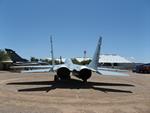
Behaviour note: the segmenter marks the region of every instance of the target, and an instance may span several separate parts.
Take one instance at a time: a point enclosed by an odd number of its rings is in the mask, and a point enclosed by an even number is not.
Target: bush
[[[9,58],[8,54],[4,51],[5,50],[0,49],[0,62],[8,60]]]

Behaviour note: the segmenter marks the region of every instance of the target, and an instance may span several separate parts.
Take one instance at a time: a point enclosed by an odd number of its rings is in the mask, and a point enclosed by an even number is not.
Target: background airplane
[[[9,49],[5,48],[5,50],[10,58],[13,62],[13,65],[16,66],[25,66],[38,65],[48,65],[48,63],[44,62],[31,62],[28,60],[24,58],[23,58],[16,53],[16,52],[11,49]]]
[[[10,58],[13,62],[14,63],[25,63],[30,62],[28,60],[21,57],[14,51],[11,49],[9,49],[5,48],[5,52],[6,51]]]

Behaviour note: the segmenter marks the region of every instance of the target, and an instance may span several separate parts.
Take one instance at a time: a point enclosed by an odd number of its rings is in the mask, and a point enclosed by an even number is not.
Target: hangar
[[[110,68],[108,67],[112,68],[123,69],[132,69],[133,65],[134,67],[135,61],[133,61],[133,59],[126,58],[116,54],[102,54],[101,56],[100,54],[99,65],[99,66],[104,67]],[[80,62],[84,60],[89,60],[92,59],[87,57],[85,58],[81,57],[77,57],[76,60],[78,60]]]

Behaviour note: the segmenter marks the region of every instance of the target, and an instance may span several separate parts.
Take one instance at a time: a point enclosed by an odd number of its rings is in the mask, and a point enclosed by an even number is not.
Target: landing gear
[[[58,75],[54,75],[54,81],[58,81],[59,79]]]
[[[85,79],[84,78],[83,83],[87,83],[87,79]]]
[[[70,74],[66,79],[66,80],[70,80],[71,79]]]
[[[54,81],[57,81],[64,80],[62,81],[69,80],[72,78],[69,76],[62,76],[54,75]]]

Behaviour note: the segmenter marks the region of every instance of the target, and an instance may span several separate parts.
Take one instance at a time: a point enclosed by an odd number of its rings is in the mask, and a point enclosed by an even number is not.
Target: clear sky
[[[43,58],[50,57],[50,40],[49,38],[52,34],[54,43],[54,56],[57,57],[61,56],[64,57],[79,57],[83,56],[83,51],[86,50],[87,52],[87,56],[92,56],[99,36],[103,37],[102,49],[101,54],[118,54],[125,57],[134,57],[138,61],[146,62],[150,62],[150,0],[0,0],[0,49],[9,48],[14,50],[25,58],[29,59],[32,55],[38,58]]]

